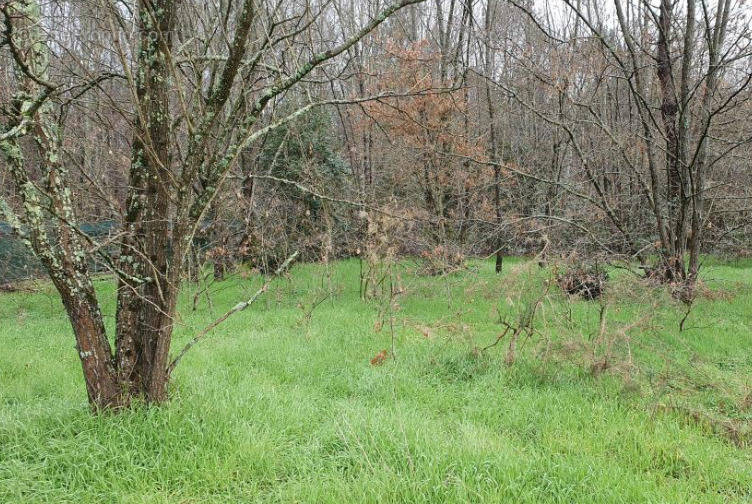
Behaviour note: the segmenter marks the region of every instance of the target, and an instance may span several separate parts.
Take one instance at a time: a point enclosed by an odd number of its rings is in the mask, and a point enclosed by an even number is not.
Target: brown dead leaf
[[[370,360],[371,365],[374,366],[378,366],[383,364],[386,360],[387,359],[389,354],[387,349],[383,349]]]

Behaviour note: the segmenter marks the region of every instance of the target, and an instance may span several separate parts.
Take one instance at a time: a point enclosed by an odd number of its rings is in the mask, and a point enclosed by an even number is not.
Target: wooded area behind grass
[[[227,321],[189,353],[174,375],[169,402],[159,406],[136,406],[119,414],[90,415],[76,352],[72,351],[71,327],[52,285],[43,281],[24,284],[21,291],[0,296],[0,384],[0,501],[29,503],[292,502],[341,502],[708,503],[748,502],[752,497],[752,315],[752,262],[721,262],[705,258],[703,285],[680,334],[679,324],[687,309],[666,287],[611,267],[603,296],[594,302],[566,296],[554,281],[556,265],[541,269],[535,260],[506,258],[504,274],[495,275],[492,261],[474,260],[453,274],[425,277],[421,261],[405,260],[393,264],[390,275],[394,288],[364,303],[359,294],[359,261],[297,265],[247,311]],[[257,291],[264,280],[256,273],[241,269],[200,296],[193,310],[198,284],[186,284],[181,294],[175,337],[179,346],[230,307]],[[513,363],[508,362],[509,338],[487,349],[509,325],[518,326],[532,304],[538,303],[531,323],[532,333],[519,338]],[[114,324],[113,278],[95,279],[107,326]]]

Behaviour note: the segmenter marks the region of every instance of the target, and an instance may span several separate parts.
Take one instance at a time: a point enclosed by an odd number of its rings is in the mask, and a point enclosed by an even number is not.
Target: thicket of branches
[[[308,261],[359,255],[372,263],[381,255],[408,254],[425,258],[434,274],[449,270],[467,255],[496,255],[499,272],[503,255],[534,252],[595,254],[638,262],[659,281],[694,285],[704,253],[749,254],[751,242],[752,44],[749,7],[739,0],[549,0],[406,0],[393,4],[347,0],[216,0],[205,2],[166,0],[2,0],[0,11],[0,203],[6,225],[33,250],[60,293],[75,332],[91,402],[97,407],[125,406],[137,395],[158,403],[165,398],[170,371],[170,342],[180,283],[197,280],[210,262],[218,279],[241,262],[271,274],[296,250]],[[91,279],[93,266],[110,271],[119,280],[115,348],[110,347]],[[85,230],[105,221],[107,232],[95,236]]]

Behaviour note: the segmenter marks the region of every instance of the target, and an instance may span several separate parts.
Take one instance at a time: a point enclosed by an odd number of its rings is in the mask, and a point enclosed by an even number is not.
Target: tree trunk
[[[139,4],[140,49],[138,59],[139,74],[136,85],[137,97],[137,115],[132,146],[131,172],[128,191],[125,226],[127,235],[121,248],[120,266],[129,278],[121,279],[118,292],[117,333],[117,359],[121,382],[130,395],[143,395],[148,402],[161,402],[167,398],[167,375],[168,355],[180,277],[177,273],[182,265],[182,246],[171,239],[174,224],[171,219],[170,202],[175,199],[171,189],[175,175],[172,171],[170,152],[169,65],[175,9],[173,0],[142,0]]]
[[[123,407],[129,404],[130,399],[120,386],[115,369],[100,312],[96,304],[91,302],[90,296],[75,296],[64,287],[55,282],[58,288],[76,338],[76,346],[81,362],[89,402],[95,410],[102,410]]]
[[[503,266],[503,256],[501,234],[501,226],[503,222],[503,214],[501,204],[501,169],[498,151],[496,128],[496,118],[491,91],[491,85],[488,78],[485,82],[485,94],[489,124],[489,139],[488,152],[490,160],[493,166],[494,194],[493,198],[494,204],[497,237],[495,241],[496,254],[495,261],[495,273],[501,273]],[[494,52],[491,42],[491,31],[493,24],[495,2],[488,0],[485,18],[485,35],[486,39],[485,70],[487,78],[493,77],[494,63]]]
[[[663,244],[663,258],[666,280],[673,282],[686,280],[685,257],[687,246],[687,218],[690,202],[688,185],[691,174],[684,155],[686,138],[682,136],[688,134],[688,128],[678,123],[685,120],[683,108],[686,104],[686,96],[680,96],[676,87],[671,57],[671,31],[674,18],[673,3],[669,0],[661,0],[658,28],[659,32],[657,51],[657,74],[660,84],[662,100],[661,113],[665,131],[666,181],[666,198],[669,221],[674,223],[668,230],[668,242]],[[681,82],[682,93],[689,92]],[[682,67],[682,74],[687,73],[686,69]],[[690,26],[687,33],[691,35]],[[691,45],[693,41],[685,42]]]

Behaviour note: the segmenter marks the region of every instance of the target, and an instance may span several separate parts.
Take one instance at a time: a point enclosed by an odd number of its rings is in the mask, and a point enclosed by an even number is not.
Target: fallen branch
[[[187,343],[170,364],[167,369],[167,376],[169,378],[173,370],[188,351],[215,328],[221,324],[234,314],[246,309],[254,303],[261,295],[267,291],[272,281],[287,269],[300,252],[296,251],[284,261],[284,263],[275,271],[274,275],[269,277],[259,290],[249,299],[239,303],[223,315],[207,326],[197,334]]]
[[[39,290],[32,287],[33,286],[23,283],[13,283],[9,282],[9,283],[0,284],[0,293],[16,293],[20,292],[31,293],[35,293]]]
[[[476,350],[480,353],[484,352],[497,345],[507,335],[510,330],[514,330],[514,331],[518,330],[506,322],[502,322],[506,327],[504,331],[498,336],[494,342],[482,348]]]
[[[546,281],[544,291],[530,304],[529,304],[519,316],[518,326],[514,326],[504,320],[500,322],[506,327],[491,344],[479,349],[475,348],[475,352],[482,353],[497,345],[511,332],[507,355],[505,359],[508,365],[513,364],[515,359],[516,344],[520,335],[527,332],[529,338],[535,331],[533,324],[536,312],[546,296],[547,296],[551,286],[551,282]]]
[[[16,286],[11,283],[7,283],[5,284],[0,284],[0,292],[7,293],[13,293],[18,291],[19,290]]]

